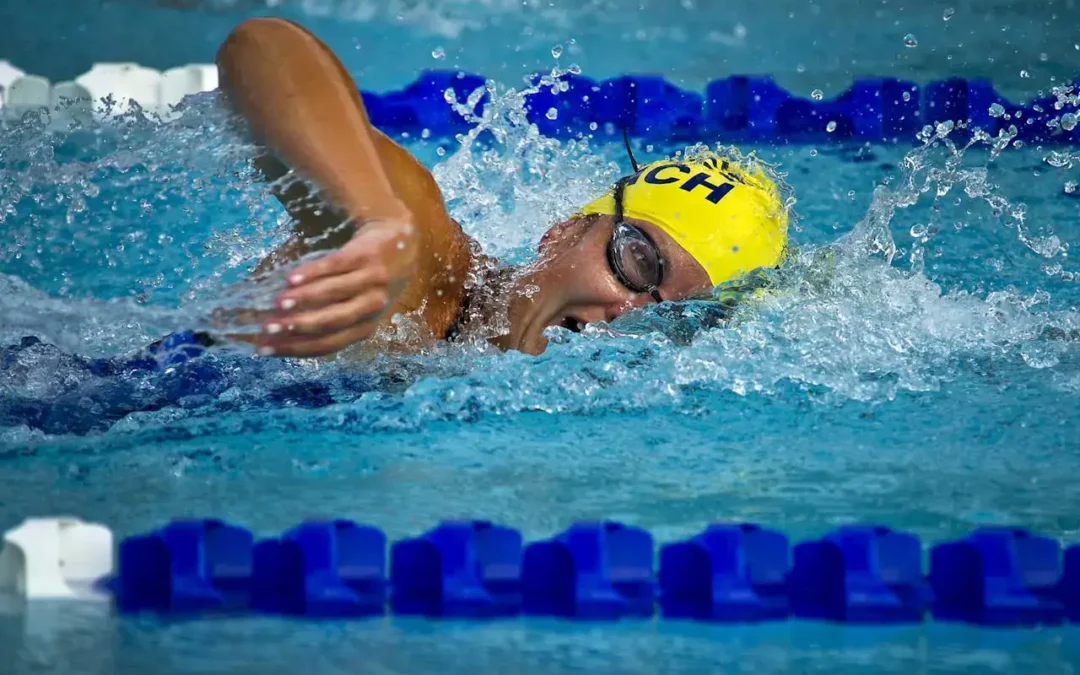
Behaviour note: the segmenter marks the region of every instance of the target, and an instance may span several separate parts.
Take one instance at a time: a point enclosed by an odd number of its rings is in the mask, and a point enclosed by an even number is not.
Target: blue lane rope
[[[599,81],[575,74],[563,77],[567,90],[553,94],[547,86],[526,99],[528,118],[544,135],[556,137],[591,136],[619,140],[623,129],[638,138],[693,142],[718,138],[731,142],[804,143],[867,141],[877,143],[910,143],[925,125],[951,121],[969,130],[979,128],[992,136],[1015,125],[1016,139],[1026,142],[1080,144],[1080,124],[1054,122],[1071,110],[1056,108],[1056,97],[1039,98],[1024,105],[1011,103],[995,91],[990,81],[953,79],[923,85],[892,78],[856,79],[848,90],[831,100],[804,99],[784,90],[770,77],[735,76],[710,82],[703,96],[677,87],[658,76],[625,76]],[[380,95],[362,92],[372,123],[386,132],[446,136],[467,131],[471,126],[446,103],[446,92],[451,89],[460,102],[485,83],[479,75],[452,71],[427,71],[404,90]]]
[[[645,617],[743,623],[798,618],[869,624],[920,622],[928,618],[1000,626],[1080,624],[1080,544],[1063,551],[1059,541],[1020,529],[982,528],[959,540],[933,546],[926,571],[919,538],[887,527],[849,526],[791,547],[787,535],[752,524],[714,524],[693,538],[660,546],[658,572],[653,536],[645,530],[613,522],[581,522],[548,540],[525,543],[520,531],[483,521],[447,521],[420,536],[391,543],[387,568],[387,537],[379,529],[345,520],[308,521],[272,539],[257,540],[250,531],[216,519],[179,521],[121,542],[116,576],[101,582],[122,612],[148,611],[165,614],[270,614],[313,617],[360,617],[386,614],[476,618],[550,616],[589,620]]]

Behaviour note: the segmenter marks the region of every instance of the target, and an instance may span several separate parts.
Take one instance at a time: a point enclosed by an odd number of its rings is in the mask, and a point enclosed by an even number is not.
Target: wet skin
[[[650,294],[634,292],[620,283],[609,266],[606,256],[606,248],[611,238],[614,222],[611,215],[573,219],[550,229],[541,240],[538,261],[526,269],[510,294],[510,333],[493,341],[501,347],[533,354],[541,353],[548,343],[542,332],[549,326],[562,326],[575,330],[586,324],[611,321],[631,310],[656,302]],[[638,226],[648,234],[656,244],[665,263],[665,275],[659,290],[663,301],[676,301],[708,295],[712,287],[707,274],[700,264],[658,227],[646,221],[627,218],[628,223]],[[530,295],[524,291],[531,286],[539,289]]]
[[[259,333],[230,336],[254,345],[261,354],[294,357],[326,356],[371,339],[398,314],[412,316],[430,340],[442,339],[458,323],[475,290],[466,288],[466,280],[492,263],[449,215],[440,190],[426,167],[370,124],[355,82],[328,48],[304,28],[283,19],[259,18],[244,21],[229,36],[217,54],[221,87],[227,103],[244,119],[251,138],[266,149],[256,163],[294,220],[294,237],[260,264],[259,273],[290,263],[320,248],[330,253],[289,271],[287,288],[276,298],[274,310],[245,314],[244,321],[261,325]],[[502,306],[509,314],[509,333],[489,338],[497,346],[537,355],[548,345],[543,330],[556,324],[577,330],[584,324],[610,320],[654,300],[650,294],[634,292],[621,284],[608,264],[606,249],[615,224],[609,215],[570,219],[551,228],[540,241],[538,261],[514,273],[512,284],[499,286]],[[627,220],[650,235],[664,261],[664,278],[659,290],[662,299],[675,301],[707,294],[711,287],[705,270],[661,229],[645,221]],[[490,308],[471,320],[489,323],[495,319]],[[293,173],[305,180],[282,182]]]

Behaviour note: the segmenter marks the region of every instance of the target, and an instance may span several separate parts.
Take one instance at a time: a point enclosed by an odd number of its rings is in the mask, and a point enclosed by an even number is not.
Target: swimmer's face
[[[585,324],[611,321],[627,312],[655,301],[649,293],[632,291],[620,282],[608,262],[606,249],[613,235],[614,218],[610,216],[595,216],[575,219],[555,226],[543,236],[540,246],[540,259],[518,280],[510,304],[511,333],[499,340],[501,347],[538,355],[548,344],[542,332],[549,326],[563,326],[575,331]],[[664,264],[664,278],[658,289],[662,300],[675,301],[706,296],[712,291],[712,285],[704,268],[662,230],[645,220],[625,219],[646,233],[656,245]]]

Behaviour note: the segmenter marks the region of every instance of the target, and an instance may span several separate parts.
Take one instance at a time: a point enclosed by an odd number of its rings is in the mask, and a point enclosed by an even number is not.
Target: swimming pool
[[[610,518],[646,527],[662,542],[690,536],[717,519],[766,523],[798,540],[849,522],[883,523],[939,543],[984,524],[1010,524],[1076,543],[1080,529],[1080,447],[1074,427],[1080,386],[1076,268],[1065,247],[1077,239],[1076,175],[1064,148],[1010,147],[992,162],[984,145],[954,154],[942,140],[932,147],[819,144],[755,148],[779,166],[797,198],[799,259],[782,280],[786,291],[739,310],[732,324],[719,326],[706,306],[664,307],[577,334],[561,334],[540,358],[460,347],[366,363],[291,363],[217,354],[167,373],[116,374],[92,370],[88,360],[125,357],[165,332],[196,326],[208,307],[245,297],[230,284],[284,235],[284,215],[244,166],[246,153],[209,96],[192,101],[184,117],[164,125],[131,116],[57,135],[30,119],[4,134],[2,206],[6,239],[0,246],[0,345],[4,345],[0,400],[0,530],[30,514],[67,513],[110,524],[120,537],[150,530],[174,515],[218,515],[268,535],[312,516],[346,517],[380,526],[393,538],[415,535],[446,516],[484,517],[520,528],[529,539],[548,535],[579,519]],[[475,670],[537,672],[857,671],[1072,672],[1077,662],[1077,628],[1001,631],[929,623],[901,628],[855,628],[798,622],[731,627],[651,621],[595,626],[536,620],[474,624],[400,619],[326,624],[260,619],[178,622],[117,618],[95,607],[4,607],[0,640],[18,672],[291,672],[303,661],[325,672],[414,672]],[[619,146],[540,139],[514,120],[515,96],[504,96],[494,106],[501,143],[462,150],[454,139],[410,137],[408,146],[433,167],[457,217],[492,251],[523,261],[541,232],[626,169]],[[645,159],[682,148],[660,144],[639,149]]]

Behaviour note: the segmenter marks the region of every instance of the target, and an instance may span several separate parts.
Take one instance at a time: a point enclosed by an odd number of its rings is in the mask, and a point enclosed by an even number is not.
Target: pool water
[[[694,534],[714,519],[752,521],[785,531],[796,541],[853,521],[878,523],[913,532],[933,544],[986,524],[1016,524],[1071,543],[1080,540],[1080,446],[1075,429],[1080,389],[1080,268],[1068,253],[1080,236],[1075,149],[967,142],[944,128],[900,148],[837,145],[741,148],[771,162],[794,195],[796,259],[774,280],[776,291],[724,318],[707,302],[651,308],[575,335],[553,328],[553,344],[538,358],[465,344],[369,361],[288,362],[233,352],[214,353],[165,372],[124,370],[125,359],[164,333],[203,325],[213,307],[265,303],[273,288],[240,284],[251,267],[287,234],[287,219],[247,164],[251,152],[211,94],[190,99],[181,117],[166,124],[130,113],[98,124],[27,118],[4,129],[0,149],[0,461],[0,530],[34,514],[69,513],[110,525],[119,537],[146,531],[175,516],[219,516],[268,536],[315,515],[342,517],[381,526],[392,539],[417,534],[445,517],[482,517],[520,528],[528,539],[548,535],[579,519],[610,518],[648,528],[661,543]],[[115,617],[104,607],[23,606],[10,598],[0,604],[0,648],[13,672],[293,672],[301,662],[324,672],[855,672],[1076,672],[1080,628],[998,631],[932,624],[891,629],[851,628],[801,622],[736,627],[653,621],[590,625],[528,620],[471,624],[388,619],[333,624],[256,619],[177,622]],[[544,139],[520,123],[521,97],[502,84],[477,132],[460,139],[401,139],[434,170],[455,216],[490,251],[516,262],[528,261],[541,232],[628,170],[618,145]],[[639,160],[654,159],[684,147],[640,145]]]
[[[142,673],[212,673],[285,675],[302,667],[318,673],[520,673],[524,675],[584,673],[858,673],[1073,673],[1077,657],[1075,631],[991,631],[962,626],[852,627],[791,622],[753,626],[731,626],[652,621],[588,624],[551,621],[435,622],[395,618],[369,621],[310,623],[261,618],[170,623],[141,619],[113,622],[105,609],[84,606],[73,610],[43,605],[16,627],[9,620],[0,625],[21,633],[13,672]]]
[[[228,32],[242,17],[270,13],[300,20],[326,41],[367,91],[384,91],[405,86],[424,68],[462,69],[516,85],[523,74],[549,69],[553,45],[563,46],[563,64],[578,63],[589,77],[602,79],[628,73],[658,73],[679,86],[700,92],[708,81],[731,74],[770,74],[792,92],[805,97],[818,88],[828,97],[845,89],[856,76],[898,77],[922,82],[957,75],[990,79],[1009,99],[1027,100],[1056,80],[1059,85],[1080,73],[1075,0],[944,0],[724,0],[323,0],[7,0],[0,8],[0,24],[8,26],[2,55],[23,69],[57,80],[75,78],[93,62],[132,61],[162,70],[187,63],[209,63]]]

